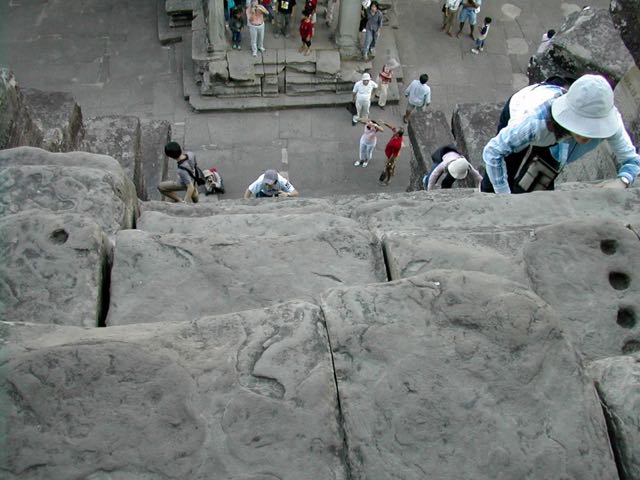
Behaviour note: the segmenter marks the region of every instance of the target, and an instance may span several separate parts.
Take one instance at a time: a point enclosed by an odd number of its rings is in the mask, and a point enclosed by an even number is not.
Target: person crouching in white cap
[[[275,170],[270,169],[267,170],[254,181],[246,190],[244,196],[245,199],[250,199],[253,195],[257,198],[266,197],[298,197],[298,192],[289,181]]]
[[[507,126],[488,142],[483,151],[486,174],[481,187],[482,192],[509,193],[523,193],[538,190],[553,190],[554,180],[565,165],[574,162],[597,147],[603,140],[607,141],[619,164],[617,178],[598,184],[603,187],[626,188],[632,184],[640,173],[640,158],[624,126],[620,115],[614,104],[613,90],[603,76],[587,74],[574,82],[565,94],[544,102],[516,124]]]
[[[353,115],[352,120],[352,125],[356,125],[360,121],[366,122],[368,119],[371,102],[372,92],[379,87],[375,82],[372,81],[369,73],[363,73],[361,80],[355,83],[353,89],[353,102],[355,102],[356,110],[356,115]]]
[[[440,188],[445,189],[452,188],[455,181],[465,179],[470,172],[474,179],[476,188],[479,188],[482,178],[481,174],[468,161],[453,145],[449,145],[438,148],[432,155],[433,164],[431,170],[423,178],[423,183],[424,189],[429,191]]]

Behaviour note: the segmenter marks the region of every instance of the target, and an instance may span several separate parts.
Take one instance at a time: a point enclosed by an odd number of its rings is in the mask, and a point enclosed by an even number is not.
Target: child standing
[[[471,52],[474,54],[478,54],[478,53],[483,51],[485,40],[488,34],[492,20],[492,17],[485,17],[484,24],[480,30],[479,35],[475,40],[475,48],[472,48]]]
[[[388,90],[390,84],[391,84],[393,76],[393,69],[400,65],[398,63],[394,58],[390,58],[384,65],[379,73],[378,80],[378,87],[377,91],[378,101],[378,106],[383,110],[387,102]]]
[[[299,30],[301,38],[302,44],[300,48],[299,47],[299,52],[304,53],[304,55],[309,55],[311,52],[310,48],[311,46],[311,40],[313,33],[314,27],[311,18],[312,13],[309,9],[305,9],[302,13],[302,17]]]
[[[384,185],[389,185],[390,178],[395,175],[395,165],[401,150],[404,145],[403,139],[404,131],[402,128],[398,128],[386,123],[383,123],[392,130],[393,134],[385,148],[385,153],[387,160],[384,169],[379,178],[380,183]]]
[[[244,19],[242,15],[242,11],[239,7],[233,10],[231,19],[229,24],[232,35],[232,48],[235,49],[241,50],[241,31],[244,27]]]
[[[354,164],[354,166],[358,166],[367,167],[368,163],[371,159],[377,142],[377,133],[384,130],[379,124],[372,120],[368,120],[365,125],[363,135],[361,136],[360,143],[359,159]]]

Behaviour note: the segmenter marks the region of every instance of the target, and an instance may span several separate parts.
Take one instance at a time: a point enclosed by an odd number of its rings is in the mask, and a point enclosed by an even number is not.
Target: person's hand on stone
[[[628,186],[627,184],[623,182],[620,178],[616,178],[614,179],[606,180],[595,185],[597,186],[595,187],[602,188],[626,189]]]

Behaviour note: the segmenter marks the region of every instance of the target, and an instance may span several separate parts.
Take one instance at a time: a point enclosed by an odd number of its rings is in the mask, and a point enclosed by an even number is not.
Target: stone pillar
[[[207,50],[211,52],[227,51],[227,41],[225,37],[225,31],[224,8],[223,0],[204,0],[207,1],[208,7],[206,10],[207,18],[207,26],[208,42]]]
[[[341,0],[340,3],[338,25],[336,36],[336,43],[343,58],[352,58],[360,54],[359,37],[358,27],[359,29],[361,0]]]

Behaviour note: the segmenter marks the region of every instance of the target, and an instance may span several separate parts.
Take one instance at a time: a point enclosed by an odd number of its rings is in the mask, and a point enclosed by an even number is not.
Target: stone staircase
[[[513,196],[482,195],[469,189],[313,199],[226,200],[207,204],[187,205],[139,201],[123,168],[108,156],[85,153],[50,153],[30,146],[0,151],[1,297],[3,312],[1,348],[7,427],[2,469],[13,479],[99,477],[108,471],[111,478],[238,478],[325,479],[423,477],[427,471],[439,478],[548,478],[570,474],[581,479],[617,479],[622,468],[633,470],[638,441],[633,421],[638,394],[625,379],[637,374],[639,289],[634,275],[640,266],[640,190],[614,191],[578,185],[569,190]]]

